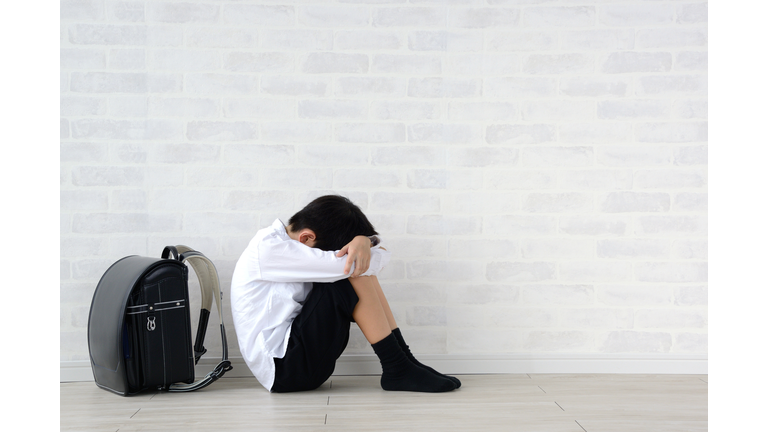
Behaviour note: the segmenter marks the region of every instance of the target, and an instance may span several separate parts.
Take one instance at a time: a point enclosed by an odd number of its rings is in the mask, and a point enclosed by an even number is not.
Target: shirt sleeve
[[[275,282],[334,282],[350,276],[344,272],[347,256],[336,257],[336,251],[325,251],[315,248],[311,248],[295,240],[285,240],[273,237],[265,239],[258,245],[258,263],[260,271],[260,279]],[[390,253],[377,246],[371,249],[371,261],[368,269],[363,276],[377,275],[388,262]],[[350,273],[354,272],[354,263]]]

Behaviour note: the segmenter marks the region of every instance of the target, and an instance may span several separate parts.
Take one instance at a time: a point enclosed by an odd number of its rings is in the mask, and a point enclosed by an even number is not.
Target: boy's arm
[[[355,257],[337,256],[337,252],[311,248],[295,240],[285,241],[275,238],[263,240],[259,245],[258,250],[257,266],[259,274],[258,279],[276,282],[334,282],[344,278],[350,277],[350,269],[355,274],[356,258],[360,259],[365,256],[365,244],[360,240],[351,242],[346,250],[355,249]],[[367,271],[358,275],[368,275],[377,273],[388,260],[389,252],[376,248],[370,251],[370,240],[362,237],[368,244],[368,256],[369,263]]]
[[[371,258],[371,248],[373,245],[373,240],[364,236],[356,236],[353,240],[336,253],[337,258],[347,255],[344,271],[345,274],[349,274],[354,267],[354,271],[349,277],[355,277],[359,276],[367,271],[369,267]]]

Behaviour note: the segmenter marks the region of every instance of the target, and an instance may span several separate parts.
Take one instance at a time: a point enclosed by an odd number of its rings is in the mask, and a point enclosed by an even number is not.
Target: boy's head
[[[299,233],[303,230],[310,230],[314,235],[309,246],[328,251],[340,250],[357,235],[370,236],[378,234],[361,210],[346,197],[335,195],[327,195],[315,199],[289,219],[289,233]]]

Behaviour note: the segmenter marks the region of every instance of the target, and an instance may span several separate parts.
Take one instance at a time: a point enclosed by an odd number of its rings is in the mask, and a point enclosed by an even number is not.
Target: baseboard
[[[449,355],[419,355],[419,360],[444,373],[453,374],[498,374],[549,373],[578,374],[583,373],[604,374],[708,374],[708,360],[706,355],[618,354],[515,354],[493,355]],[[381,366],[375,355],[343,355],[337,362],[334,375],[376,375],[381,373]],[[61,361],[60,366],[60,382],[93,381],[90,363],[86,361]],[[253,377],[241,357],[230,358],[234,370],[227,372],[226,377]],[[219,361],[214,358],[203,358],[196,367],[197,376],[202,376],[209,372]]]

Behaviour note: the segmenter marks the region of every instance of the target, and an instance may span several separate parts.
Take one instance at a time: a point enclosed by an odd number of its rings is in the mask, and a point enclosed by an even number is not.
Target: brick
[[[468,143],[479,142],[482,134],[480,126],[460,124],[424,123],[413,124],[408,126],[408,141],[414,143],[441,143],[452,144],[459,143],[464,144]]]
[[[673,116],[676,117],[686,119],[707,119],[708,115],[708,101],[706,100],[677,100],[673,101],[672,112]]]
[[[334,119],[338,118],[345,119],[366,119],[368,113],[367,102],[354,100],[307,100],[299,101],[298,108],[299,118],[316,119]]]
[[[601,119],[624,119],[647,118],[666,118],[670,116],[670,103],[666,100],[655,100],[657,99],[643,100],[634,99],[632,100],[619,100],[599,101],[597,105],[597,117]]]
[[[288,30],[272,29],[267,29],[262,32],[261,47],[268,50],[291,51],[300,51],[329,50],[333,49],[334,34],[332,30],[314,30],[292,29]]]
[[[113,96],[108,98],[107,103],[107,113],[109,116],[126,118],[131,117],[145,119],[148,117],[149,109],[149,98],[145,95],[143,96]]]
[[[706,240],[689,240],[684,239],[680,240],[676,240],[672,242],[672,252],[671,254],[672,258],[696,260],[707,260],[708,256],[708,244]]]
[[[109,69],[136,70],[146,69],[146,52],[142,49],[111,49],[109,52],[109,56],[108,65]]]
[[[163,120],[132,120],[84,119],[72,121],[72,137],[76,139],[88,138],[89,139],[110,139],[143,140],[180,139],[182,136],[182,126],[179,122]]]
[[[84,24],[77,24],[69,27],[68,32],[70,42],[74,44],[120,45],[146,45],[149,40],[147,28],[142,26],[124,25]]]
[[[258,26],[271,27],[290,26],[295,25],[296,19],[296,13],[293,6],[273,5],[233,4],[227,4],[222,6],[222,22],[228,24],[240,24],[246,26]]]
[[[708,197],[707,193],[684,192],[682,193],[673,194],[673,200],[671,210],[674,211],[699,211],[706,212],[708,209]]]
[[[632,266],[631,262],[613,261],[561,261],[558,265],[558,274],[560,279],[572,282],[584,282],[588,283],[607,282],[619,282],[631,280]]]
[[[484,191],[480,191],[462,192],[445,195],[442,199],[442,206],[443,211],[453,214],[466,214],[495,215],[515,213],[520,211],[519,197],[519,193],[511,193],[496,191]],[[487,233],[488,229],[483,232]]]
[[[632,188],[633,180],[633,176],[632,171],[620,169],[610,169],[612,170],[601,169],[597,170],[568,170],[560,172],[560,187],[570,189],[612,190],[626,190]]]
[[[437,261],[416,260],[410,261],[406,265],[407,279],[414,280],[459,281],[474,280],[481,271],[481,263],[464,261]]]
[[[603,197],[599,206],[600,210],[607,213],[640,212],[664,212],[669,211],[670,203],[670,197],[668,193],[649,193],[639,192],[624,191],[620,192],[610,192]]]
[[[452,190],[473,189],[481,189],[483,184],[482,174],[478,172],[469,170],[457,171],[426,169],[412,170],[407,173],[407,184],[409,188],[416,189],[448,189]]]
[[[59,10],[61,20],[93,21],[102,20],[104,17],[104,5],[102,1],[94,0],[61,0]]]
[[[396,146],[375,148],[372,153],[372,161],[373,165],[407,165],[430,166],[441,166],[445,164],[446,156],[446,149],[435,146],[419,146],[410,145],[406,146]]]
[[[471,28],[506,28],[518,26],[520,22],[520,13],[519,9],[496,8],[484,8],[451,8],[448,15],[448,27]]]
[[[108,1],[106,4],[106,14],[107,20],[112,21],[135,22],[145,22],[145,3],[141,1]]]
[[[60,190],[60,209],[66,211],[106,211],[108,208],[108,195],[105,191],[83,190]],[[83,175],[89,176],[94,174],[88,172]],[[80,170],[77,174],[80,175]],[[78,180],[84,180],[80,178]]]
[[[511,51],[515,52],[522,51],[544,51],[557,49],[558,45],[558,36],[556,33],[543,31],[524,31],[504,31],[488,32],[488,41],[487,45],[489,51]]]
[[[680,333],[675,336],[671,351],[674,352],[699,353],[708,353],[708,335],[699,333]]]
[[[592,350],[592,338],[591,333],[582,331],[551,331],[535,330],[527,333],[522,344],[522,348],[527,351],[538,352],[558,351],[573,352],[586,352]]]
[[[408,85],[408,97],[431,98],[451,98],[476,97],[480,95],[481,88],[481,84],[479,80],[467,79],[443,78],[410,78]]]
[[[315,27],[345,28],[354,27],[367,27],[370,22],[370,11],[367,7],[343,5],[344,6],[307,5],[299,7],[298,17],[298,21],[300,25]]]
[[[538,215],[534,216],[520,215],[500,215],[498,216],[485,216],[483,220],[483,234],[495,236],[521,237],[528,236],[538,236],[554,234],[557,226],[557,218]]]
[[[295,142],[302,143],[309,142],[328,141],[331,137],[331,125],[328,123],[314,122],[266,122],[261,125],[262,139],[275,142]]]
[[[622,306],[634,307],[643,306],[667,306],[672,304],[672,292],[670,288],[663,286],[627,285],[604,285],[596,287],[596,295],[598,303],[606,305],[623,307]]]
[[[374,96],[379,97],[383,96],[390,97],[401,97],[406,95],[407,81],[403,78],[377,77],[342,77],[337,79],[334,88],[336,95],[345,96],[360,96],[365,97]]]
[[[151,50],[148,59],[148,64],[150,69],[165,70],[184,72],[214,71],[220,69],[222,63],[219,53],[208,50],[192,50],[170,49],[164,49],[160,50]],[[229,66],[226,62],[224,66]]]
[[[187,163],[210,163],[218,160],[220,152],[220,146],[216,144],[202,144],[185,143],[181,144],[156,144],[152,146],[152,160],[157,162],[164,163],[186,164]]]
[[[406,312],[406,322],[408,325],[421,326],[446,326],[447,322],[445,306],[410,306]]]
[[[336,145],[332,146],[326,145],[308,145],[297,148],[298,162],[312,166],[327,166],[368,165],[369,161],[369,149],[365,147],[352,147],[345,145]]]
[[[386,120],[405,120],[409,121],[430,120],[439,119],[441,116],[441,108],[439,103],[435,102],[395,101],[374,101],[371,105],[371,117],[375,119]]]
[[[671,5],[663,3],[648,3],[644,4],[612,4],[600,6],[599,11],[599,23],[608,26],[645,26],[669,24],[673,22],[675,13]]]
[[[543,281],[552,280],[556,278],[556,264],[548,262],[492,262],[487,264],[486,269],[486,277],[488,281],[495,282],[501,281],[506,282],[520,282]]]
[[[486,188],[493,190],[530,190],[551,189],[555,187],[557,182],[556,173],[549,171],[511,170],[504,171],[489,171],[486,175]]]
[[[643,76],[638,79],[637,94],[642,96],[647,95],[671,96],[678,95],[692,95],[703,96],[707,94],[707,80],[706,75],[654,75],[652,76]]]
[[[448,120],[473,121],[485,121],[516,120],[519,118],[519,109],[517,104],[504,102],[470,102],[448,101]]]
[[[596,148],[596,157],[599,164],[610,166],[664,166],[669,165],[672,161],[672,148],[665,146],[604,146]]]
[[[259,40],[258,30],[254,28],[242,28],[207,26],[202,27],[192,27],[187,29],[186,40],[187,46],[199,48],[258,48]],[[264,48],[270,49],[267,37],[273,34],[265,31]]]
[[[367,143],[396,143],[405,141],[405,125],[398,123],[344,123],[335,125],[335,137],[338,142]]]
[[[373,56],[371,67],[371,72],[380,73],[391,73],[421,75],[439,75],[441,72],[441,63],[440,58],[436,56],[418,55],[390,54],[377,54]]]
[[[707,176],[705,171],[699,170],[683,170],[678,168],[670,170],[639,170],[635,172],[635,176],[634,183],[636,188],[643,189],[665,189],[663,190],[686,188],[704,188],[707,184]]]
[[[622,236],[626,234],[629,223],[627,218],[608,216],[588,215],[590,216],[571,216],[561,217],[559,221],[559,232],[571,235],[606,236]]]
[[[138,93],[179,92],[182,88],[181,75],[171,74],[149,73],[123,73],[101,72],[73,72],[71,75],[70,88],[72,92],[95,93]]]
[[[153,2],[148,4],[147,17],[148,21],[171,23],[182,23],[199,22],[212,23],[217,21],[219,16],[219,6],[208,4],[182,3],[158,2]]]
[[[388,250],[397,254],[397,256],[405,258],[420,258],[425,256],[429,256],[435,258],[442,258],[447,256],[446,251],[447,240],[443,238],[428,238],[418,237],[416,238],[412,237],[388,237],[384,246]],[[404,292],[397,293],[403,297],[411,297],[411,300],[422,301],[429,300],[418,295],[410,296]],[[443,300],[445,299],[445,290],[443,286],[439,293]],[[429,288],[433,292],[437,291],[437,287],[432,288],[426,285],[420,285],[426,289]],[[387,298],[391,298],[388,293]]]
[[[260,82],[262,92],[274,95],[297,96],[325,96],[329,94],[331,85],[330,79],[322,77],[282,76],[263,76]]]
[[[255,232],[259,229],[250,213],[226,213],[204,212],[190,212],[185,214],[184,223],[184,233],[207,235],[218,234],[235,234],[245,232]]]
[[[484,77],[508,76],[517,72],[520,70],[520,57],[516,54],[447,54],[445,58],[443,71],[446,75]],[[494,84],[498,87],[509,88],[504,82],[497,80]]]
[[[225,192],[223,200],[222,208],[227,210],[242,211],[252,211],[261,212],[265,211],[278,212],[289,212],[293,209],[291,200],[286,199],[286,191],[257,191],[235,190]]]
[[[191,187],[236,187],[241,188],[259,186],[259,172],[251,167],[236,167],[230,166],[225,168],[219,167],[190,167],[185,170],[186,178],[186,186]]]
[[[481,222],[479,217],[466,216],[425,215],[427,216],[409,216],[407,224],[407,234],[447,236],[450,237],[465,235],[479,234],[481,229]]]
[[[265,119],[276,119],[287,120],[296,117],[296,101],[292,99],[264,98],[250,98],[238,98],[224,99],[223,106],[223,113],[225,118],[243,118],[252,119],[256,118]]]
[[[188,212],[193,211],[203,211],[211,209],[211,203],[217,203],[221,202],[220,191],[211,189],[185,188],[165,188],[153,190],[149,195],[147,209],[154,212],[163,211],[171,212],[178,211]]]
[[[597,246],[597,256],[601,258],[668,258],[670,249],[668,241],[655,239],[608,239],[598,241]]]
[[[708,5],[707,1],[702,3],[681,4],[677,9],[677,22],[685,24],[702,23],[706,23],[708,20]]]
[[[60,119],[60,137],[61,139],[65,139],[69,138],[70,134],[69,121],[65,119]]]
[[[536,6],[525,8],[522,17],[523,26],[540,28],[545,27],[555,27],[559,28],[566,27],[580,27],[593,26],[595,23],[596,12],[594,6],[560,7],[541,7]]]
[[[602,63],[601,70],[605,73],[617,73],[660,72],[670,72],[672,65],[672,54],[663,52],[642,52],[628,51],[610,53]]]
[[[133,143],[126,143],[112,144],[110,149],[111,155],[111,161],[115,161],[121,163],[125,163],[146,164],[149,151],[149,146],[142,142],[135,142]],[[145,172],[149,172],[152,168],[148,167]]]
[[[310,53],[302,60],[301,71],[305,73],[364,73],[368,72],[368,65],[369,63],[368,56],[364,54],[348,54],[329,52],[323,52],[321,53]]]
[[[687,237],[696,236],[706,236],[707,232],[707,220],[705,216],[664,215],[666,216],[645,216],[639,217],[636,226],[636,234],[641,235],[683,236]]]
[[[218,117],[221,109],[218,100],[213,98],[175,98],[151,97],[148,102],[148,112],[151,117],[184,117],[205,118]]]
[[[637,49],[657,48],[678,47],[706,47],[708,41],[706,28],[656,28],[654,29],[642,29],[637,31],[635,43]]]
[[[636,136],[638,141],[655,143],[662,142],[671,142],[675,143],[684,142],[696,142],[707,141],[707,122],[667,122],[665,123],[647,123],[639,124],[636,129]]]
[[[662,329],[675,328],[679,329],[688,328],[701,328],[706,327],[707,322],[706,311],[695,311],[676,309],[647,309],[635,311],[635,324],[637,329]]]
[[[484,80],[483,92],[483,96],[493,98],[517,99],[520,98],[532,98],[552,96],[556,94],[557,82],[555,79],[543,77],[510,77],[506,78],[488,78]]]
[[[560,315],[559,325],[569,328],[597,329],[601,328],[608,329],[629,329],[633,328],[634,317],[631,310],[618,310],[610,308],[581,308],[577,309],[565,309]]]
[[[629,79],[618,77],[588,76],[580,77],[562,78],[560,82],[560,93],[568,96],[583,97],[619,97],[626,96],[629,85]]]
[[[569,31],[561,33],[561,49],[572,51],[592,50],[597,51],[610,51],[629,50],[635,48],[635,33],[633,29],[591,29],[587,30]]]
[[[530,193],[523,198],[523,210],[529,212],[545,213],[570,212],[580,212],[591,211],[593,208],[593,199],[591,194],[574,192],[567,192],[565,193]]]
[[[532,54],[527,56],[522,65],[522,72],[529,74],[555,74],[588,73],[593,72],[594,68],[594,60],[591,55],[579,54]]]
[[[571,100],[539,100],[524,102],[522,108],[522,119],[526,121],[566,121],[589,120],[594,119],[595,115],[595,104],[593,101]]]
[[[240,96],[258,93],[259,85],[258,76],[209,73],[191,73],[185,74],[184,83],[185,92],[193,94],[199,94],[216,95],[216,97],[227,96]],[[264,80],[262,80],[262,86],[264,86]]]
[[[88,143],[90,142],[78,143],[62,142],[60,148],[60,158],[61,162],[102,162],[106,161],[108,149],[107,145],[103,143]]]
[[[255,140],[259,138],[258,123],[242,122],[197,121],[187,123],[187,128],[186,137],[191,141],[232,141]]]
[[[669,333],[663,332],[648,332],[628,330],[622,330],[620,331],[613,331],[606,334],[602,341],[598,343],[600,352],[613,353],[642,352],[640,353],[664,353],[669,352],[672,345],[672,337]]]
[[[512,304],[516,303],[519,296],[519,287],[509,285],[483,284],[477,285],[474,284],[466,286],[458,286],[448,291],[449,301],[465,305],[489,305]]]
[[[483,35],[476,32],[421,31],[416,31],[408,33],[408,48],[413,51],[430,51],[453,52],[477,52],[483,50]],[[400,46],[393,46],[394,50]]]
[[[405,46],[404,37],[397,32],[380,30],[348,30],[346,31],[339,31],[335,32],[335,49],[348,50],[398,50]]]
[[[522,258],[527,259],[552,259],[575,258],[585,259],[594,257],[595,246],[593,240],[571,239],[559,239],[530,239],[522,241]]]
[[[275,52],[240,52],[236,51],[224,54],[223,69],[227,71],[238,72],[261,73],[289,73],[294,71],[294,57],[291,53]]]
[[[693,51],[679,52],[675,58],[675,63],[673,69],[676,71],[693,71],[706,72],[708,69],[708,52]]]
[[[706,286],[680,286],[674,288],[674,304],[680,306],[706,306],[708,303],[708,291]]]
[[[333,186],[339,188],[374,188],[400,187],[403,183],[400,175],[395,170],[371,169],[338,169],[333,172]]]
[[[554,141],[556,137],[556,131],[554,125],[540,124],[503,125],[491,125],[486,128],[486,142],[489,144],[536,144]]]
[[[511,242],[505,239],[501,240],[487,239],[455,238],[451,238],[448,244],[447,251],[447,256],[451,258],[459,258],[472,259],[487,258],[500,259],[505,258],[510,259],[519,257],[519,248],[516,242]]]
[[[151,216],[147,213],[77,213],[73,215],[72,226],[72,232],[76,233],[97,234],[134,233],[141,232],[178,232],[181,228],[181,214],[152,214]]]
[[[94,257],[106,255],[108,246],[108,239],[101,237],[78,236],[71,238],[62,238],[60,242],[60,253],[61,257],[71,258],[76,257]]]
[[[554,326],[557,318],[555,311],[541,308],[537,309],[529,308],[516,308],[512,309],[493,309],[489,311],[485,311],[484,315],[488,321],[489,325],[495,328],[512,328],[516,329],[523,328],[545,328]]]
[[[447,9],[435,7],[392,7],[390,8],[378,8],[373,10],[372,19],[372,23],[374,27],[442,27],[446,25],[447,21]]]
[[[474,167],[507,166],[512,166],[517,165],[519,157],[519,150],[514,148],[500,147],[483,147],[453,148],[448,149],[448,158],[447,162],[449,166]]]
[[[372,211],[401,212],[437,212],[440,208],[440,200],[438,194],[417,192],[373,192],[370,206]]]
[[[60,51],[60,67],[63,69],[82,69],[86,70],[99,69],[104,69],[106,66],[106,53],[103,49],[63,48]]]

